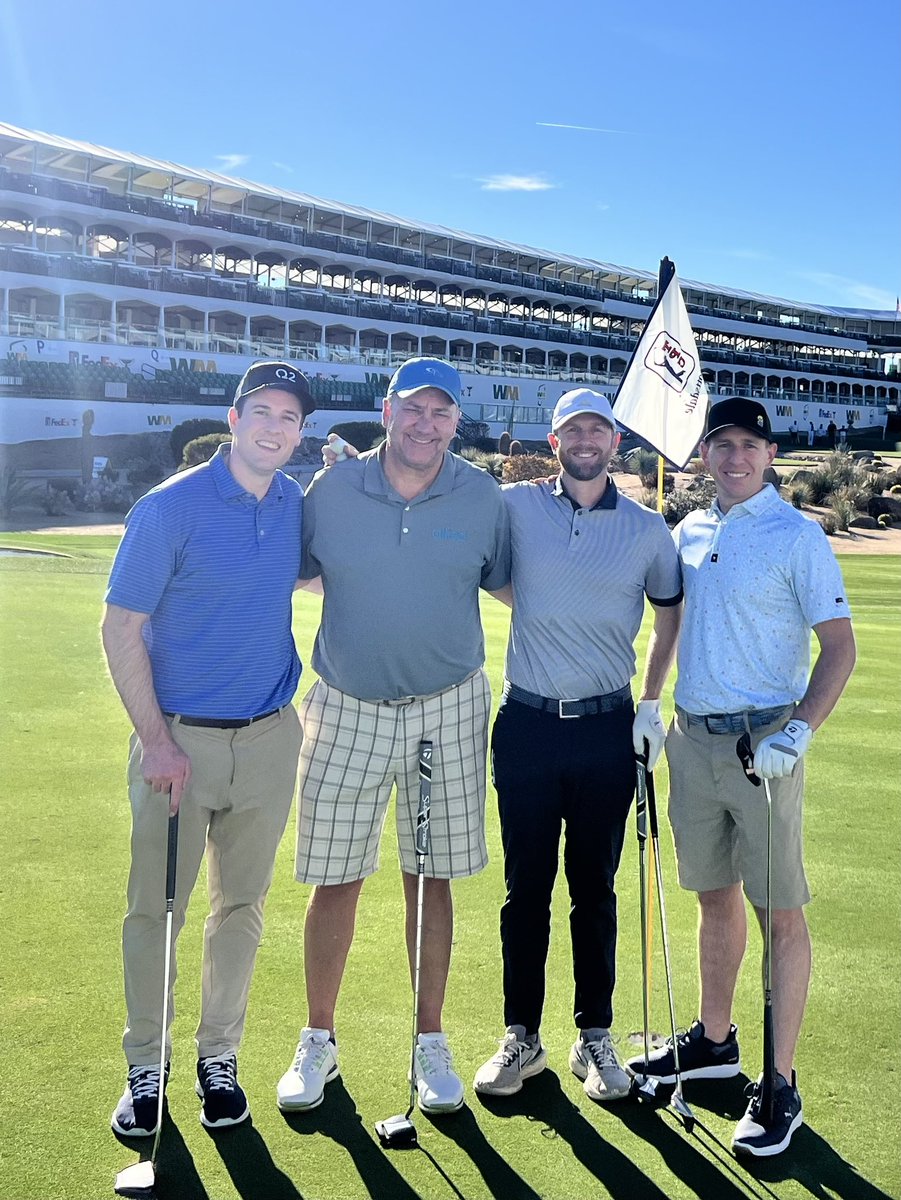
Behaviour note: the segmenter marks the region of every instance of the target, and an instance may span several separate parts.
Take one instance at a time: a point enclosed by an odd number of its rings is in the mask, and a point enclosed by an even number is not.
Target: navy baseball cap
[[[264,360],[251,364],[241,379],[236,390],[233,404],[259,390],[268,387],[278,388],[296,396],[300,402],[304,418],[315,410],[315,402],[311,393],[309,382],[304,374],[293,365],[286,362]]]
[[[436,388],[446,393],[453,403],[459,406],[461,402],[462,383],[458,371],[448,363],[436,358],[420,357],[410,359],[403,363],[393,375],[388,388],[388,396],[395,395],[402,399],[426,388]]]
[[[703,440],[707,440],[711,435],[725,428],[736,426],[764,438],[771,443],[773,439],[769,416],[765,407],[756,401],[740,397],[732,397],[713,404],[709,410]]]

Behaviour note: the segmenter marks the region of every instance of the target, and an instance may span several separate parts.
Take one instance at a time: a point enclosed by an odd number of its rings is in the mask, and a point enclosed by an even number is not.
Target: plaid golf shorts
[[[415,826],[419,795],[419,744],[424,738],[433,741],[431,804],[431,845],[424,872],[430,877],[447,879],[474,875],[487,864],[484,824],[487,742],[490,690],[485,673],[481,669],[461,683],[433,696],[395,702],[361,701],[319,679],[298,708],[304,733],[301,753],[295,874],[297,881],[318,884],[340,884],[365,878],[378,868],[380,839],[392,787],[397,789],[396,819],[401,870],[416,873]]]

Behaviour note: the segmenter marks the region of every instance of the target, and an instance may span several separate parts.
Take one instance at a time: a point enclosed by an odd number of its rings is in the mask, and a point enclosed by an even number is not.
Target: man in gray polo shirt
[[[512,585],[502,596],[513,608],[504,694],[492,735],[492,763],[502,829],[507,895],[500,915],[506,1031],[499,1052],[479,1069],[473,1085],[480,1094],[510,1096],[547,1064],[539,1033],[543,1006],[551,904],[561,827],[565,826],[564,863],[571,903],[575,1023],[579,1033],[568,1062],[592,1099],[606,1102],[628,1095],[631,1086],[610,1039],[617,925],[614,881],[635,784],[635,752],[649,746],[652,767],[663,747],[664,730],[660,716],[660,691],[673,655],[680,621],[682,589],[677,553],[662,517],[619,493],[607,473],[620,440],[607,397],[586,388],[565,393],[555,408],[549,440],[562,469],[555,479],[518,483],[501,489],[511,518]],[[633,644],[643,619],[645,596],[654,607],[654,627],[636,716],[629,685],[636,666]]]
[[[459,419],[460,376],[453,367],[436,359],[412,359],[394,374],[383,410],[387,439],[381,447],[318,474],[309,488],[304,504],[304,580],[320,577],[325,603],[311,663],[321,678],[301,704],[304,740],[301,759],[296,878],[315,885],[305,921],[304,960],[309,1013],[293,1063],[276,1088],[280,1108],[294,1112],[320,1104],[326,1082],[338,1075],[335,1011],[363,880],[377,869],[379,839],[392,786],[398,786],[397,825],[406,901],[408,952],[414,948],[417,887],[414,839],[420,740],[433,741],[431,847],[427,868],[416,1062],[418,1104],[430,1113],[454,1112],[463,1102],[463,1086],[453,1067],[441,1019],[450,958],[453,922],[450,879],[479,872],[487,861],[484,837],[485,768],[490,700],[479,611],[479,588],[496,591],[509,582],[509,521],[498,487],[486,473],[447,451]]]

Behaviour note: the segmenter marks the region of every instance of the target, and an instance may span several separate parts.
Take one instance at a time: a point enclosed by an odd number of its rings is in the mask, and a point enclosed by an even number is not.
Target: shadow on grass
[[[194,1161],[180,1131],[166,1110],[155,1168],[155,1183],[154,1194],[158,1200],[211,1200],[196,1169]],[[143,1161],[150,1158],[153,1144],[153,1138],[125,1139],[116,1135],[119,1142],[138,1154],[138,1160]]]
[[[206,1130],[210,1135],[235,1187],[242,1200],[303,1200],[302,1195],[288,1176],[277,1167],[262,1137],[252,1124],[252,1120],[248,1120],[235,1127]]]
[[[895,1200],[892,1196],[864,1178],[853,1165],[839,1155],[825,1139],[808,1126],[803,1125],[794,1136],[788,1148],[780,1155],[769,1159],[741,1158],[741,1164],[752,1178],[768,1182],[780,1182],[793,1179],[820,1200],[831,1200],[835,1197],[845,1200]]]
[[[666,1200],[666,1193],[647,1178],[640,1168],[609,1142],[605,1140],[562,1091],[558,1076],[547,1068],[514,1097],[499,1099],[479,1095],[482,1106],[494,1116],[504,1118],[522,1116],[541,1125],[542,1136],[549,1138],[561,1138],[568,1143],[576,1160],[604,1186],[611,1197],[623,1200]],[[477,1152],[484,1153],[480,1145],[485,1139],[479,1130],[478,1143],[471,1148],[462,1138],[459,1143],[480,1166]],[[485,1176],[487,1183],[498,1200],[512,1194]],[[519,1194],[527,1198],[537,1195],[530,1189]],[[711,1192],[710,1195],[727,1196],[727,1192]]]
[[[365,1128],[352,1098],[345,1088],[343,1079],[339,1077],[329,1084],[323,1104],[308,1113],[282,1113],[283,1119],[294,1132],[304,1136],[319,1134],[329,1138],[346,1150],[370,1195],[374,1197],[389,1197],[393,1200],[419,1200],[418,1194],[395,1168],[389,1157]],[[299,1195],[296,1191],[287,1195]]]
[[[527,1184],[508,1162],[488,1141],[479,1126],[471,1109],[465,1106],[457,1113],[428,1119],[436,1131],[453,1142],[468,1155],[480,1173],[489,1191],[493,1196],[507,1200],[541,1200],[540,1194]],[[456,1193],[460,1194],[430,1153],[426,1152],[430,1160]]]

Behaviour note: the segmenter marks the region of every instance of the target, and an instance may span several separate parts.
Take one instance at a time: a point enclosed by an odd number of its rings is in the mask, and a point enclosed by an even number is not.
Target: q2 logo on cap
[[[292,382],[296,382],[297,378],[296,373],[293,371],[283,367],[276,368],[275,374],[278,379],[283,379]]]

